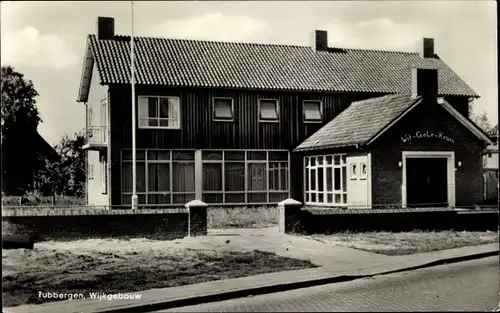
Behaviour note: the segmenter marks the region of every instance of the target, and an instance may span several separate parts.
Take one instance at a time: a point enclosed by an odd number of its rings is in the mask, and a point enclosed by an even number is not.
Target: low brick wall
[[[479,210],[459,211],[451,209],[391,209],[383,210],[379,209],[359,210],[328,209],[307,207],[299,210],[290,210],[285,221],[289,223],[293,221],[295,225],[287,225],[288,232],[296,231],[310,234],[315,233],[330,233],[344,231],[394,231],[392,232],[419,230],[438,230],[498,231],[499,217],[497,210],[477,211]]]
[[[2,234],[18,234],[35,236],[36,241],[51,240],[68,240],[94,238],[125,237],[144,237],[152,239],[168,240],[186,237],[188,233],[189,218],[191,217],[191,227],[201,231],[194,232],[195,235],[203,234],[203,228],[206,235],[206,214],[188,214],[188,210],[184,208],[163,209],[111,210],[92,208],[53,209],[49,208],[2,208]]]

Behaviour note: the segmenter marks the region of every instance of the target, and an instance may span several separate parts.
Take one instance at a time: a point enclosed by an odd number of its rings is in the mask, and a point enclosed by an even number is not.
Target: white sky
[[[135,1],[135,35],[233,41],[308,45],[311,31],[318,29],[328,30],[329,46],[352,48],[381,49],[404,51],[417,51],[416,44],[421,37],[435,38],[435,52],[482,97],[474,102],[475,113],[486,112],[494,125],[498,122],[496,35],[496,1],[380,1],[262,2],[252,1],[210,2],[206,1],[188,2],[161,2]],[[71,134],[85,127],[84,105],[76,102],[87,33],[95,33],[97,16],[110,16],[115,18],[116,33],[128,35],[131,29],[131,17],[130,2],[107,1],[71,2],[9,2],[1,1],[1,63],[12,65],[32,81],[40,95],[36,100],[43,122],[39,127],[39,132],[52,144],[56,143],[65,132]]]

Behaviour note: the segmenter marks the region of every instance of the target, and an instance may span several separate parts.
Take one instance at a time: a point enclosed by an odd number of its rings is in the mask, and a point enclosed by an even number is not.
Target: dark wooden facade
[[[234,90],[156,87],[136,85],[136,96],[175,96],[180,98],[181,125],[180,129],[136,129],[136,149],[285,149],[290,151],[349,106],[352,102],[383,95],[371,93],[322,93],[306,92]],[[109,87],[110,119],[111,201],[113,205],[121,203],[120,176],[120,150],[132,147],[131,126],[131,90],[129,85],[113,85]],[[234,102],[234,121],[230,122],[213,121],[213,97],[231,97]],[[323,123],[304,123],[302,116],[302,104],[304,100],[321,100],[323,105]],[[279,104],[279,122],[259,122],[258,99],[277,99]],[[456,97],[448,99],[461,112],[468,112],[468,97]],[[292,174],[291,187],[292,195],[300,185]],[[292,157],[290,167],[292,169],[302,161]]]

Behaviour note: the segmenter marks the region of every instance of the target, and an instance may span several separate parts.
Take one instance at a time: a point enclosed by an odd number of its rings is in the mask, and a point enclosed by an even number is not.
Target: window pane
[[[158,116],[158,98],[154,97],[149,97],[148,100],[148,114],[147,116],[151,118],[157,118]]]
[[[318,191],[323,191],[324,183],[324,178],[323,174],[324,174],[323,170],[325,170],[321,167],[317,169],[318,173]]]
[[[169,103],[168,98],[160,98],[160,112],[159,117],[162,118],[166,118],[173,117],[169,115]]]
[[[214,118],[217,119],[226,119],[230,120],[233,119],[232,104],[232,99],[216,99],[218,98],[214,99]]]
[[[147,118],[140,118],[139,122],[139,126],[142,127],[150,126],[149,125],[149,119]]]
[[[343,194],[342,196],[342,200],[343,202],[341,203],[346,204],[347,204],[347,194]]]
[[[306,168],[305,175],[305,189],[306,191],[310,191],[309,183],[310,177],[310,172],[311,170]]]
[[[323,163],[323,156],[318,156],[317,159],[317,163],[318,165],[322,165]]]
[[[341,157],[342,161],[342,164],[346,164],[346,155],[342,155]]]
[[[324,195],[323,193],[319,193],[318,196],[318,202],[323,203],[324,201]]]
[[[314,121],[321,121],[322,119],[321,112],[320,108],[321,106],[319,101],[304,101],[303,106],[304,104],[304,118],[305,120]]]
[[[148,163],[148,191],[170,191],[170,163]]]
[[[245,191],[245,163],[225,163],[225,191]]]
[[[309,202],[310,195],[311,194],[307,193],[305,195],[305,202]]]
[[[128,194],[124,195],[122,195],[122,205],[130,205],[131,203],[131,199],[132,195]]]
[[[310,166],[310,161],[309,157],[305,157],[304,159],[305,161],[305,165],[306,167]]]
[[[341,159],[339,155],[335,155],[334,158],[334,164],[336,165],[340,165],[340,163]]]
[[[172,180],[173,184],[173,192],[190,192],[195,190],[195,184],[194,165],[195,164],[191,162],[187,163],[172,162],[173,172]]]
[[[148,117],[149,105],[149,98],[147,97],[138,97],[138,111],[140,119],[142,120],[142,118],[146,118]]]
[[[172,154],[172,160],[194,160],[194,151],[173,151]]]
[[[248,201],[250,203],[267,203],[267,193],[248,193],[248,197],[247,195]]]
[[[244,193],[230,194],[229,193],[225,195],[225,203],[239,203],[237,204],[243,203],[245,202],[245,198]]]
[[[147,198],[148,202],[148,206],[150,204],[171,204],[170,193],[167,194],[149,194]]]
[[[122,150],[122,160],[132,160],[132,151],[130,150]]]
[[[334,190],[340,190],[341,188],[341,173],[340,168],[334,168]]]
[[[282,165],[280,175],[280,179],[281,183],[280,185],[281,189],[279,190],[287,190],[289,189],[288,184],[288,168],[286,163],[282,163]]]
[[[317,179],[316,175],[316,171],[315,169],[311,169],[311,176],[310,180],[311,178],[310,184],[311,182],[311,190],[316,190],[316,183]]]
[[[342,189],[345,193],[346,190],[347,182],[346,167],[344,165],[342,168]]]
[[[207,193],[203,193],[202,197],[202,201],[206,202],[204,203],[218,204],[222,204],[223,202],[223,194],[221,193],[212,193],[214,194]]]
[[[286,193],[280,192],[282,193],[274,192],[270,192],[269,195],[269,202],[272,203],[280,202],[288,198],[288,195],[287,191]],[[307,194],[306,195],[307,197]]]
[[[260,118],[264,120],[276,120],[278,119],[277,106],[277,101],[275,100],[260,100]]]
[[[288,151],[269,151],[269,160],[272,161],[288,161]]]
[[[328,164],[332,164],[332,157],[333,156],[329,155],[327,156],[326,157],[326,163]]]
[[[327,195],[327,203],[333,203],[333,194],[329,193]]]
[[[341,200],[341,194],[335,194],[335,202],[336,204],[340,204],[342,203]]]
[[[196,199],[195,194],[196,193],[190,193],[188,194],[173,194],[172,197],[173,199],[172,203],[175,204],[184,204]]]
[[[158,156],[158,155],[157,151],[148,150],[147,153],[147,159],[150,160],[157,160]]]
[[[333,189],[333,169],[331,167],[327,167],[326,170],[326,179],[327,191],[332,191]]]
[[[311,157],[310,159],[311,163],[310,165],[312,166],[316,166],[316,158],[315,157]]]
[[[122,165],[122,192],[132,192],[132,163],[130,162],[123,162]]]
[[[148,126],[152,127],[156,127],[160,125],[158,125],[158,120],[156,119],[149,119],[148,122]]]
[[[146,151],[144,150],[136,150],[136,160],[145,160],[146,155]]]
[[[222,163],[204,163],[203,166],[203,191],[222,191]]]
[[[248,190],[253,191],[262,191],[266,190],[266,164],[264,163],[249,163],[248,166]]]
[[[225,150],[224,155],[225,160],[234,160],[241,161],[245,160],[245,152],[243,151],[226,151]]]
[[[316,202],[316,193],[311,193],[310,197],[311,197],[310,201],[312,202]]]
[[[222,151],[202,151],[202,159],[205,160],[222,160]]]
[[[250,160],[261,160],[265,161],[267,159],[267,155],[266,151],[248,151],[247,154],[247,159]]]
[[[170,151],[161,151],[161,150],[157,152],[158,156],[158,160],[170,160]]]

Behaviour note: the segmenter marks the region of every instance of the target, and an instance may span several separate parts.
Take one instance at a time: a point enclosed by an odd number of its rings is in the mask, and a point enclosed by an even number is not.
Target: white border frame
[[[314,123],[312,124],[323,123],[324,121],[324,106],[323,101],[319,100],[307,99],[303,100],[302,101],[302,119],[303,123]],[[319,102],[320,104],[320,109],[321,119],[320,121],[314,120],[307,120],[305,117],[305,108],[304,103],[307,102]]]
[[[280,121],[280,104],[278,99],[259,98],[258,101],[258,117],[259,123],[279,123]],[[277,119],[262,119],[261,116],[261,101],[275,101],[276,105]]]
[[[232,97],[212,97],[212,121],[217,122],[234,122],[235,120],[234,100]],[[215,101],[216,99],[227,100],[231,100],[231,108],[232,118],[230,119],[226,119],[216,118],[215,111]]]
[[[182,129],[182,119],[181,98],[178,96],[171,96],[151,95],[141,95],[137,96],[137,111],[138,113],[136,119],[137,117],[137,125],[138,129],[159,129],[178,130]],[[157,102],[158,108],[158,114],[160,114],[160,99],[163,98],[167,99],[171,98],[175,98],[178,99],[179,103],[178,110],[179,108],[178,127],[164,126],[159,126],[160,122],[157,126],[141,126],[140,107],[140,103],[139,99],[141,98],[157,98],[158,100],[158,104]],[[156,118],[159,122],[161,118],[157,117],[159,118]],[[154,118],[148,117],[148,119],[152,119]]]
[[[407,158],[447,158],[447,186],[448,206],[455,207],[456,203],[455,192],[455,153],[452,151],[402,151],[402,186],[401,190],[402,194],[402,207],[405,208],[407,207],[407,184],[406,161]]]

